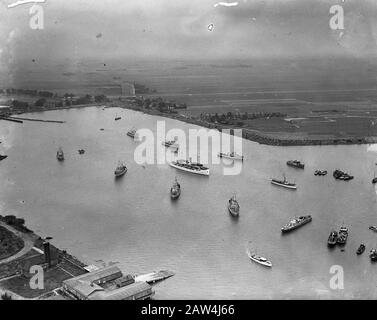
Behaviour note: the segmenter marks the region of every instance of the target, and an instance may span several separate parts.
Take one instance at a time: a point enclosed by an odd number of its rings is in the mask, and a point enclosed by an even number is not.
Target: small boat
[[[373,184],[377,183],[377,178],[375,174],[374,173],[374,178],[372,180],[372,184]]]
[[[175,177],[175,181],[172,187],[171,188],[170,192],[171,196],[171,199],[174,200],[178,199],[181,193],[181,189],[180,185]]]
[[[254,253],[252,253],[249,251],[248,250],[248,255],[251,260],[257,263],[268,267],[272,267],[272,262],[267,259]]]
[[[162,145],[168,148],[172,148],[173,149],[178,150],[179,146],[176,142],[176,140],[172,140],[170,141],[164,141],[163,140]]]
[[[297,187],[295,183],[288,182],[284,175],[284,180],[272,179],[271,180],[271,184],[272,184],[283,187],[290,189],[297,189]]]
[[[375,232],[377,232],[377,227],[375,226],[370,226],[369,229]]]
[[[100,131],[104,131],[104,128],[100,128]]]
[[[218,157],[223,158],[225,158],[235,160],[239,160],[243,161],[244,160],[244,156],[236,153],[237,152],[232,152],[224,153],[220,152],[219,154],[218,152]]]
[[[0,161],[1,161],[7,158],[9,156],[5,155],[0,155]]]
[[[345,245],[347,241],[348,235],[348,228],[342,226],[339,231],[338,234],[337,243],[340,245]]]
[[[127,132],[127,135],[132,138],[137,139],[137,137],[138,137],[136,128],[133,128]]]
[[[338,235],[337,231],[333,230],[333,232],[332,230],[329,236],[328,241],[328,243],[327,241],[329,247],[332,247],[336,245],[337,241]]]
[[[62,148],[59,148],[57,152],[57,156],[56,154],[57,160],[62,161],[64,160],[64,154]]]
[[[78,152],[80,155],[84,154],[85,152],[85,150],[83,149],[79,149]]]
[[[115,177],[120,177],[124,175],[127,171],[128,170],[126,166],[126,165],[121,162],[119,162],[117,167],[116,168],[114,172]]]
[[[231,215],[238,218],[239,214],[240,207],[235,195],[233,195],[229,201],[228,204],[228,210]]]
[[[373,262],[377,261],[377,250],[375,249],[371,249],[370,252],[369,256],[372,262]]]
[[[327,171],[325,170],[316,170],[314,173],[315,176],[323,176],[327,175]]]
[[[177,169],[188,172],[201,175],[209,176],[209,168],[198,162],[196,163],[192,162],[190,157],[190,160],[179,160],[168,163],[171,164],[169,165]]]
[[[281,231],[284,233],[294,230],[312,221],[312,217],[309,215],[307,216],[301,216],[297,218],[292,219],[289,223],[282,227]]]
[[[119,116],[115,117],[115,121],[122,119],[120,118],[122,117]]]
[[[290,160],[285,163],[289,166],[301,169],[304,169],[305,166],[304,163],[301,162],[297,160]]]
[[[364,244],[360,244],[360,245],[356,252],[358,254],[356,255],[360,255],[365,251],[365,247],[366,248]]]
[[[354,177],[351,175],[350,175],[347,173],[337,169],[333,172],[333,177],[338,180],[349,181],[347,180],[352,180]]]

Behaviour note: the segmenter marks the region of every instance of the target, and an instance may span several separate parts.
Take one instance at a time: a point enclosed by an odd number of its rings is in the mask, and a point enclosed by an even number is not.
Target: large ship
[[[312,221],[312,217],[309,215],[305,216],[301,216],[297,218],[292,219],[289,223],[282,227],[281,231],[284,233],[287,232],[294,230]]]
[[[221,158],[225,158],[235,160],[239,160],[243,161],[244,160],[244,156],[239,154],[235,152],[231,152],[225,153],[220,152],[219,154],[218,152],[218,156]]]
[[[127,171],[128,170],[126,166],[126,165],[121,162],[119,162],[117,167],[116,168],[114,172],[115,177],[120,177],[124,175]]]
[[[178,199],[181,193],[181,189],[180,185],[175,177],[175,181],[170,191],[172,201],[173,200]]]
[[[130,129],[127,133],[127,137],[128,136],[132,138],[137,139],[138,137],[136,128],[134,128]]]
[[[7,158],[7,155],[0,155],[0,161],[1,161]]]
[[[57,160],[62,161],[64,160],[64,154],[62,148],[59,148],[57,152],[57,156],[56,154]]]
[[[173,161],[169,163],[170,165],[171,166],[177,169],[188,172],[201,175],[209,176],[209,168],[198,162],[196,163],[192,162],[191,159],[189,160],[181,160]]]
[[[297,160],[290,160],[285,163],[289,166],[301,169],[304,169],[304,165],[305,167],[304,163],[301,162]]]
[[[332,230],[329,236],[328,241],[328,243],[327,241],[329,247],[332,247],[336,245],[338,237],[338,235],[337,231],[333,230],[333,232]]]
[[[235,194],[230,200],[229,198],[228,206],[228,210],[232,216],[238,217],[239,215],[240,206],[239,205],[237,200],[236,199]]]
[[[290,189],[297,189],[297,187],[295,183],[291,183],[286,180],[285,176],[284,175],[284,180],[272,179],[271,180],[271,184],[277,185],[283,187]]]
[[[272,262],[267,259],[254,253],[251,253],[248,249],[248,251],[247,253],[249,258],[253,261],[257,263],[268,267],[272,267]]]
[[[337,242],[339,245],[345,245],[347,241],[348,235],[348,228],[347,228],[343,226],[342,226],[339,231],[338,235]]]
[[[346,181],[351,180],[354,178],[353,176],[347,173],[337,169],[333,172],[333,177],[338,180],[342,180]]]

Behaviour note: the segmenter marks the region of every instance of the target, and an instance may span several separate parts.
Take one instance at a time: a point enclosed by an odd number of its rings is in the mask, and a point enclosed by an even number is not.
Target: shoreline
[[[230,127],[225,125],[212,123],[200,120],[192,117],[188,117],[178,113],[166,113],[151,109],[143,109],[122,103],[121,105],[108,106],[104,103],[71,106],[67,107],[42,109],[36,109],[21,113],[13,113],[9,116],[15,116],[27,113],[35,113],[49,111],[75,109],[93,107],[118,108],[131,110],[154,116],[158,116],[180,121],[191,124],[197,125],[206,128],[221,131],[225,129],[231,130],[236,129],[242,129],[242,138],[251,141],[256,142],[260,144],[274,146],[312,146],[335,145],[356,145],[377,143],[377,136],[350,137],[331,137],[313,138],[307,137],[281,138],[280,135],[289,134],[288,132],[270,133],[261,132],[261,131],[249,128]]]

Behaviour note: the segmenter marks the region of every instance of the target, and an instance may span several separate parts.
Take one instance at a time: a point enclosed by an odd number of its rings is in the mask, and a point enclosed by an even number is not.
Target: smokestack
[[[45,261],[48,265],[49,269],[51,266],[51,262],[50,247],[50,243],[47,241],[46,241],[42,244],[44,245],[44,249]]]

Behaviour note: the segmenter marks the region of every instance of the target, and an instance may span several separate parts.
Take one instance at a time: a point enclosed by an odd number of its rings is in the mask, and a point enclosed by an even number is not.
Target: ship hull
[[[169,163],[170,166],[179,170],[195,174],[200,175],[209,176],[209,169],[203,170],[194,170],[187,168],[179,166],[173,163]]]
[[[242,156],[236,155],[238,156],[232,156],[225,154],[219,153],[218,155],[220,158],[224,158],[234,160],[239,160],[243,161],[244,159],[244,157]]]
[[[282,233],[287,233],[297,229],[312,221],[312,218],[307,218],[307,219],[299,223],[298,224],[291,227],[286,228],[284,227],[281,229]]]
[[[127,171],[128,170],[124,170],[124,171],[117,173],[118,172],[114,172],[115,177],[118,178],[124,175]]]
[[[275,185],[289,189],[296,190],[297,188],[297,186],[293,186],[287,185],[271,180],[271,184]]]
[[[288,166],[299,169],[304,169],[304,165],[302,164],[298,164],[288,163],[287,161],[287,166]]]
[[[239,215],[239,211],[232,210],[230,207],[231,206],[228,206],[228,210],[230,214],[234,217],[238,217]]]

